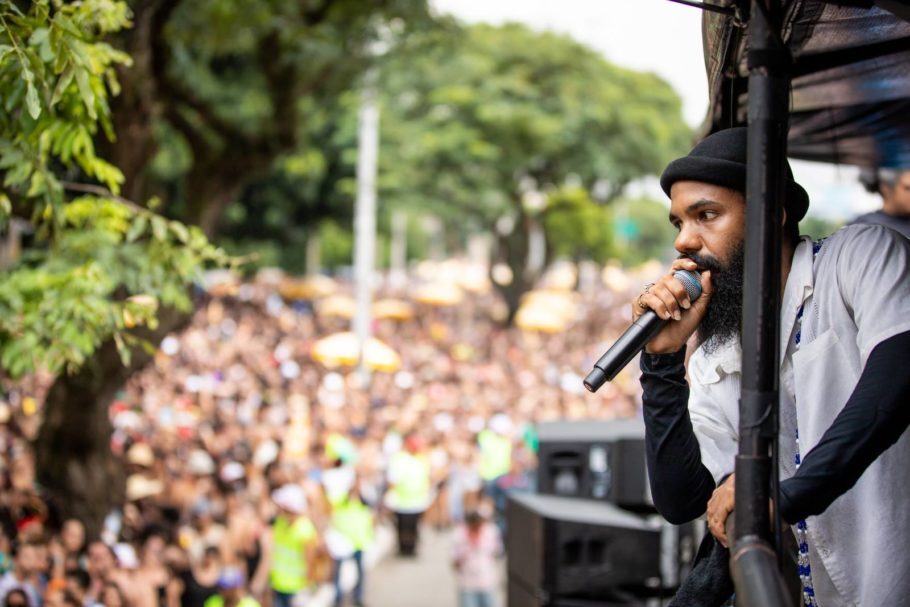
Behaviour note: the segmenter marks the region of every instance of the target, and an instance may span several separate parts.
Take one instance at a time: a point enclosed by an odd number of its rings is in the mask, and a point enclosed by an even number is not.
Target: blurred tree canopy
[[[209,236],[218,232],[230,203],[242,202],[231,223],[236,234],[286,237],[284,227],[298,228],[319,217],[335,216],[335,206],[351,206],[344,196],[354,190],[346,166],[356,131],[347,111],[361,76],[372,61],[376,44],[393,45],[413,32],[433,23],[424,0],[380,0],[372,3],[353,0],[215,0],[204,2],[181,0],[130,0],[135,25],[122,36],[119,45],[133,57],[133,66],[120,72],[124,91],[113,104],[114,126],[120,136],[110,149],[111,158],[125,173],[126,191],[133,197],[155,194],[161,197],[169,214],[200,226]]]
[[[512,267],[513,283],[499,286],[514,313],[520,295],[535,283],[542,269],[538,242],[547,242],[546,252],[603,259],[610,254],[610,227],[603,206],[611,203],[631,180],[660,171],[668,160],[684,151],[692,135],[682,119],[680,100],[670,86],[653,74],[639,73],[612,65],[593,50],[561,35],[535,32],[513,24],[500,27],[481,25],[467,27],[459,33],[428,33],[407,41],[417,49],[391,58],[381,67],[383,105],[380,177],[382,200],[391,205],[433,209],[443,217],[473,222],[497,236],[496,259]]]
[[[829,236],[843,225],[843,221],[834,221],[815,216],[807,216],[799,223],[800,233],[811,236],[814,240]]]

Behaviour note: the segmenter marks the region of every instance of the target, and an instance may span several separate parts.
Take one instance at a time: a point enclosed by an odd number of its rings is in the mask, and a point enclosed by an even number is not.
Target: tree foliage
[[[79,3],[33,2],[28,13],[21,12],[15,3],[0,0],[0,102],[5,110],[0,118],[0,169],[3,173],[0,219],[5,227],[15,220],[33,236],[18,261],[0,273],[0,367],[14,377],[40,368],[54,373],[77,370],[104,340],[114,338],[125,361],[129,360],[132,346],[142,345],[130,330],[139,325],[154,325],[159,306],[188,308],[187,286],[206,263],[225,263],[226,256],[210,244],[200,230],[163,217],[118,196],[124,177],[119,168],[98,156],[95,144],[96,137],[114,138],[108,98],[120,90],[115,65],[129,66],[130,58],[104,41],[104,37],[129,25],[127,5],[113,0],[88,0]]]
[[[383,66],[382,79],[384,93],[381,180],[383,201],[418,208],[434,208],[441,216],[473,221],[499,236],[499,257],[510,264],[517,282],[505,293],[511,305],[537,275],[525,265],[531,232],[543,225],[551,251],[602,257],[609,248],[608,215],[597,206],[611,203],[631,180],[658,172],[670,158],[683,152],[691,134],[681,118],[681,102],[672,89],[655,75],[631,71],[612,65],[591,49],[558,34],[534,32],[522,26],[513,24],[497,27],[482,25],[467,27],[461,32],[431,33],[412,42],[420,52],[403,53]],[[494,225],[502,216],[509,216],[514,229],[496,232]]]
[[[348,159],[338,156],[354,133],[346,124],[345,97],[357,89],[362,74],[373,59],[373,48],[381,39],[392,43],[431,22],[425,0],[382,0],[374,3],[345,0],[294,1],[264,0],[214,0],[206,3],[183,0],[131,0],[136,26],[121,38],[120,45],[134,57],[135,66],[122,74],[124,92],[114,109],[118,132],[130,134],[112,145],[111,154],[124,169],[131,196],[159,194],[169,214],[200,226],[209,235],[219,234],[224,227],[234,241],[245,226],[224,214],[231,205],[245,206],[247,219],[257,217],[257,201],[248,190],[269,188],[272,179],[285,184],[268,192],[269,201],[288,215],[282,225],[299,225],[330,214],[348,175]],[[250,226],[254,236],[261,226]],[[287,236],[279,229],[276,238]]]

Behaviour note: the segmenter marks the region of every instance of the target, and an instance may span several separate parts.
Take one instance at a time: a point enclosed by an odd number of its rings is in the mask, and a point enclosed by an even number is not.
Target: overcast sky
[[[684,118],[692,126],[701,124],[707,109],[707,87],[701,43],[701,10],[664,0],[431,0],[438,11],[450,13],[464,21],[499,24],[510,21],[521,22],[535,29],[564,33],[598,50],[610,61],[625,67],[656,73],[669,82],[682,98]],[[812,201],[809,213],[837,219],[844,219],[878,206],[880,202],[876,196],[869,195],[858,185],[856,169],[803,162],[792,162],[795,175],[808,191]]]

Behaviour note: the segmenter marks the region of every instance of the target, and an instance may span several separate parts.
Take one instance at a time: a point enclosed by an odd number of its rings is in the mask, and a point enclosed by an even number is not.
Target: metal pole
[[[749,140],[747,152],[745,289],[743,295],[743,351],[742,396],[740,404],[739,453],[736,457],[736,520],[732,567],[738,595],[749,605],[790,605],[773,556],[770,514],[771,481],[777,465],[770,456],[777,443],[779,395],[781,257],[783,205],[785,194],[789,81],[789,56],[778,35],[780,22],[776,3],[765,0],[752,0],[749,22]]]
[[[371,334],[372,317],[371,312],[375,258],[376,222],[376,184],[379,132],[379,111],[376,99],[376,83],[377,75],[375,68],[366,73],[358,119],[358,155],[356,171],[357,191],[355,210],[355,288],[356,312],[353,321],[353,328],[360,346],[360,362],[357,368],[365,384],[369,379],[369,372],[364,363],[363,350]]]
[[[742,344],[743,356],[739,452],[736,459],[736,501],[734,558],[731,563],[738,594],[749,605],[786,605],[790,603],[773,562],[769,505],[772,474],[771,452],[778,436],[781,262],[783,202],[785,195],[786,142],[788,125],[789,55],[779,40],[779,16],[775,12],[778,3],[765,0],[752,0],[749,24],[749,55],[748,133],[746,205],[747,210]]]

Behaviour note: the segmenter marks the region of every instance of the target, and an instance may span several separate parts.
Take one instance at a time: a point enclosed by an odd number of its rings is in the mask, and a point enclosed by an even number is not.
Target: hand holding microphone
[[[643,347],[648,353],[669,353],[679,351],[697,328],[705,314],[712,292],[710,272],[705,270],[700,276],[696,274],[697,264],[689,258],[682,258],[674,261],[669,272],[632,302],[633,324],[601,358],[584,380],[584,386],[593,393],[605,382],[612,379]]]

